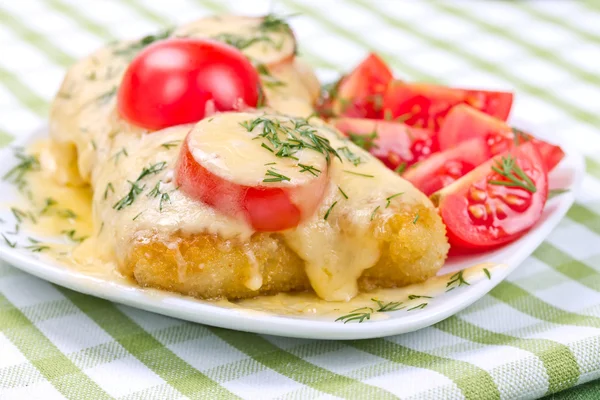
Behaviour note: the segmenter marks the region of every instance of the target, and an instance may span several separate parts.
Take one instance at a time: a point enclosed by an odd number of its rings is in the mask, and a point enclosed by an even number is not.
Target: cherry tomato
[[[452,107],[464,103],[469,104],[489,114],[505,119],[507,118],[512,104],[512,93],[477,90],[459,89],[429,84],[417,83],[407,83],[399,81],[394,81],[388,87],[383,100],[384,115],[388,118],[399,120],[411,126],[435,130],[439,129],[446,115]]]
[[[255,231],[275,232],[295,227],[305,218],[313,214],[319,206],[329,182],[328,167],[324,157],[322,163],[314,165],[318,174],[304,173],[288,182],[265,183],[265,173],[270,167],[265,166],[264,158],[257,158],[256,162],[260,164],[260,169],[242,163],[241,168],[258,171],[256,176],[252,175],[242,183],[236,182],[232,177],[238,176],[227,166],[236,162],[237,152],[226,152],[222,154],[210,154],[209,159],[219,159],[220,169],[210,166],[210,162],[196,157],[193,151],[202,150],[196,139],[202,132],[194,128],[184,140],[175,170],[175,181],[182,191],[192,198],[207,204],[224,214],[236,218],[246,220]],[[242,132],[238,141],[238,148],[243,140],[248,140],[262,150],[260,142],[249,140],[247,132]],[[226,114],[219,114],[213,122],[220,118],[227,118]],[[284,164],[280,159],[278,164]],[[247,183],[251,178],[251,184]]]
[[[259,97],[259,75],[252,65],[240,51],[231,46],[211,40],[175,38],[158,42],[141,51],[131,63],[125,73],[118,94],[118,109],[121,116],[133,124],[152,130],[201,120],[207,112],[235,110],[247,107],[255,107]]]
[[[329,121],[341,132],[350,137],[354,143],[364,148],[380,160],[389,168],[393,170],[403,170],[417,162],[426,158],[438,149],[436,137],[432,131],[411,127],[401,123],[382,120],[351,118],[336,118]]]
[[[441,127],[439,133],[439,143],[442,150],[450,149],[462,142],[471,138],[478,137],[483,138],[486,142],[492,155],[503,153],[524,142],[531,141],[538,147],[546,166],[547,171],[551,171],[564,157],[564,153],[560,147],[535,138],[529,134],[512,128],[504,122],[466,105],[458,105],[451,110]]]
[[[484,250],[496,247],[519,238],[539,220],[548,195],[548,184],[547,173],[538,149],[533,143],[528,142],[492,159],[476,168],[450,185],[430,196],[438,208],[447,229],[447,233],[451,247],[461,249]],[[502,175],[497,170],[503,171]]]
[[[489,159],[491,155],[484,140],[480,138],[475,138],[458,144],[455,148],[433,154],[427,159],[408,169],[402,176],[409,181],[425,194],[429,195],[449,185],[475,168]]]
[[[332,96],[332,103],[333,113],[336,115],[361,118],[382,118],[382,97],[389,83],[393,78],[392,72],[386,64],[375,54],[372,53],[364,60],[348,75],[342,78],[337,87],[336,92]]]

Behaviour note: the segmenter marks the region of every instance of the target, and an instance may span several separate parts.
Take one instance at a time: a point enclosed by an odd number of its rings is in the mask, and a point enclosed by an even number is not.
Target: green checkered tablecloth
[[[542,1],[534,2],[472,1],[423,2],[398,0],[301,1],[297,0],[260,1],[176,0],[0,0],[0,145],[5,145],[42,124],[67,66],[106,42],[118,38],[135,37],[208,14],[230,12],[257,14],[273,9],[282,14],[301,13],[290,21],[297,32],[302,56],[316,67],[344,71],[359,61],[369,49],[378,51],[393,66],[398,77],[463,86],[508,88],[517,92],[514,117],[568,137],[586,156],[588,173],[575,205],[547,240],[515,273],[479,302],[454,317],[419,332],[382,339],[344,342],[291,339],[230,331],[180,321],[79,294],[47,283],[0,262],[0,399],[69,399],[294,398],[506,399],[550,397],[569,399],[600,399],[600,351],[600,51],[600,1]]]

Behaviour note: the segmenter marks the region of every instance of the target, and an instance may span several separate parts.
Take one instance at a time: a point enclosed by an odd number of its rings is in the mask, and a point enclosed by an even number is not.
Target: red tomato
[[[386,64],[375,54],[372,53],[364,60],[348,75],[342,78],[332,99],[333,114],[337,115],[361,118],[382,118],[382,97],[389,83],[393,78],[392,72]]]
[[[548,194],[548,186],[547,173],[540,154],[535,145],[528,142],[481,165],[449,186],[431,196],[438,209],[447,229],[448,238],[453,249],[486,250],[514,240],[520,237],[540,219]],[[523,187],[516,184],[492,169],[493,167],[508,171],[511,176],[522,171],[526,178],[520,177],[515,178]],[[513,168],[509,167],[512,160]]]
[[[382,120],[351,118],[338,118],[329,120],[336,128],[351,138],[351,140],[368,151],[383,162],[391,170],[404,169],[421,160],[426,158],[438,149],[437,141],[432,131],[407,126],[401,123]]]
[[[281,186],[273,183],[263,184],[263,177],[257,179],[256,185],[251,186],[236,183],[213,172],[201,164],[194,156],[190,150],[190,137],[194,134],[193,130],[184,140],[176,168],[175,180],[180,189],[189,196],[211,206],[226,215],[247,220],[254,230],[272,232],[289,229],[298,225],[302,219],[313,214],[318,207],[327,187],[328,181],[328,170],[321,168],[322,173],[317,177],[301,185],[293,186]]]
[[[512,93],[462,89],[420,83],[406,83],[399,81],[394,81],[388,87],[383,100],[384,115],[388,118],[400,120],[408,125],[427,129],[438,130],[447,114],[453,106],[463,103],[469,104],[489,114],[505,119],[507,118],[512,104]]]
[[[560,147],[535,138],[529,134],[512,128],[504,122],[483,113],[467,105],[460,105],[453,108],[447,116],[438,133],[440,147],[442,150],[449,149],[466,140],[476,137],[484,138],[492,155],[501,154],[517,145],[531,140],[538,148],[546,166],[547,171],[551,171],[564,157],[564,153]]]
[[[484,140],[480,138],[475,138],[458,144],[455,148],[433,154],[427,159],[408,169],[402,176],[412,183],[425,194],[429,195],[449,185],[461,177],[489,159],[491,155]]]
[[[156,130],[171,126],[193,122],[200,120],[209,112],[241,109],[245,106],[255,107],[259,97],[259,76],[253,66],[240,51],[233,47],[211,40],[177,38],[161,41],[149,46],[138,54],[126,71],[118,93],[118,109],[122,117],[133,124],[152,130]]]

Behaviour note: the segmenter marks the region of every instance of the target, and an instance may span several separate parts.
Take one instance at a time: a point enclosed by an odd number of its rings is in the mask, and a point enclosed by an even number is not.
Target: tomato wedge
[[[428,158],[409,169],[402,176],[409,181],[425,194],[429,195],[449,185],[475,168],[489,159],[491,155],[484,140],[480,138],[476,138],[463,142],[451,149],[433,154]]]
[[[420,83],[407,83],[400,81],[394,81],[388,87],[383,100],[383,108],[386,119],[399,120],[411,126],[429,129],[438,130],[450,109],[459,104],[465,103],[477,108],[486,113],[502,119],[507,119],[512,103],[513,93],[452,88],[444,86]]]
[[[261,118],[266,121],[264,117],[246,113],[224,113],[198,123],[189,133],[183,143],[175,171],[175,181],[182,191],[192,198],[204,202],[224,214],[234,218],[246,220],[255,231],[275,232],[295,227],[305,218],[313,214],[319,206],[329,182],[328,164],[324,155],[314,150],[306,149],[294,153],[295,157],[277,157],[272,149],[266,148],[275,145],[257,135],[264,127],[263,123],[257,123],[249,132],[240,125]],[[298,159],[304,163],[299,165]]]
[[[375,54],[372,53],[364,60],[348,75],[342,78],[337,87],[336,93],[332,94],[332,110],[335,115],[363,118],[382,118],[382,97],[393,77],[392,73],[387,64]]]
[[[542,155],[547,171],[551,171],[564,157],[564,152],[560,147],[533,137],[529,134],[513,128],[504,122],[466,105],[458,105],[450,111],[439,131],[439,145],[442,150],[449,149],[466,140],[476,137],[484,138],[492,155],[496,155],[507,151],[518,145],[528,141],[534,143]]]
[[[438,206],[439,212],[446,226],[448,237],[452,248],[479,250],[490,249],[514,240],[521,236],[539,220],[548,195],[548,184],[547,173],[541,156],[534,143],[528,142],[496,157],[481,165],[449,186],[431,195],[432,201]]]
[[[390,169],[402,171],[413,164],[426,158],[438,149],[436,137],[432,131],[411,127],[398,122],[355,118],[337,118],[329,120],[336,128],[349,137],[356,144],[362,147],[380,160]]]

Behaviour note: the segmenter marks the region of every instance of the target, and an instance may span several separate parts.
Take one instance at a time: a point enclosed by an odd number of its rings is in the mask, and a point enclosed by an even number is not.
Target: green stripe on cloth
[[[397,344],[384,339],[373,339],[349,342],[352,346],[358,349],[393,362],[418,368],[422,368],[437,372],[445,376],[456,384],[456,385],[462,392],[466,399],[500,399],[500,393],[498,388],[489,373],[475,365],[464,361],[438,356],[415,350]]]
[[[586,172],[587,172],[597,178],[600,179],[600,162],[597,161],[588,157],[586,157]]]
[[[567,215],[569,218],[585,226],[592,231],[600,235],[600,215],[599,215],[590,209],[580,204],[575,203],[568,212]]]
[[[524,313],[543,321],[565,325],[583,326],[595,328],[600,328],[600,317],[585,315],[566,311],[558,308],[538,298],[514,283],[506,281],[504,281],[495,288],[489,293],[493,297]]]
[[[62,66],[67,66],[73,63],[76,60],[71,56],[63,51],[53,43],[44,35],[31,29],[21,22],[20,18],[13,16],[0,7],[0,21],[5,27],[9,28],[18,36],[25,41],[34,46],[41,52],[45,54],[49,59]]]
[[[40,116],[45,116],[48,111],[48,102],[34,92],[18,78],[18,76],[11,72],[0,67],[0,82],[5,88],[11,92],[20,103],[35,113]]]
[[[356,4],[362,7],[364,10],[376,15],[391,26],[402,30],[425,41],[432,46],[460,57],[464,60],[481,69],[511,82],[518,89],[552,104],[568,113],[578,120],[591,123],[596,125],[600,125],[600,115],[588,111],[576,106],[541,87],[533,85],[504,68],[499,63],[489,61],[467,51],[452,41],[433,37],[421,32],[414,27],[414,25],[394,18],[373,7],[365,0],[351,0]]]
[[[600,271],[597,270],[583,262],[575,259],[566,253],[546,242],[535,249],[534,256],[564,275],[572,279],[593,290],[600,292]]]
[[[359,33],[344,28],[334,23],[329,19],[323,15],[316,12],[309,7],[294,1],[288,0],[282,0],[283,3],[301,13],[310,16],[313,20],[317,21],[334,33],[347,38],[351,41],[356,43],[366,48],[370,49],[373,47],[366,41],[365,41]],[[379,50],[378,49],[378,54],[391,63],[395,67],[400,69],[404,72],[417,79],[427,80],[429,76],[417,69],[402,61],[402,59],[391,53]]]
[[[87,17],[76,8],[64,2],[64,0],[46,0],[46,3],[55,10],[67,16],[77,22],[79,26],[99,37],[108,40],[114,40],[115,38],[107,28],[99,24]]]
[[[123,0],[123,3],[125,3],[132,9],[147,19],[166,27],[173,25],[170,21],[166,21],[164,17],[151,10],[143,5],[137,0]]]
[[[5,146],[12,142],[14,139],[15,138],[11,135],[5,132],[0,130],[0,148]]]
[[[600,3],[596,0],[585,0],[581,2],[583,3],[582,4],[586,5],[589,9],[598,12],[600,12]]]
[[[534,44],[522,39],[523,35],[519,35],[512,29],[508,29],[486,22],[485,20],[470,13],[467,8],[460,9],[448,2],[435,1],[435,6],[447,13],[470,23],[476,26],[481,30],[504,38],[521,47],[536,57],[563,69],[580,80],[593,85],[600,86],[600,75],[595,74],[581,68],[558,56],[556,52],[542,48]]]
[[[578,26],[567,20],[566,19],[543,12],[532,4],[531,2],[525,1],[518,1],[510,3],[527,13],[531,16],[539,20],[559,26],[577,35],[582,39],[596,44],[600,44],[600,36],[595,34],[592,32],[582,29]]]
[[[600,392],[600,380],[596,380],[570,389],[560,393],[545,397],[541,400],[598,400]]]
[[[259,335],[218,328],[209,327],[210,331],[233,347],[246,354],[253,359],[274,371],[291,379],[320,391],[345,398],[355,397],[385,399],[397,399],[395,395],[385,390],[333,372],[310,363],[274,345]]]
[[[575,357],[568,347],[560,343],[550,340],[521,338],[487,330],[457,317],[453,316],[435,325],[435,327],[443,331],[466,340],[491,345],[501,345],[515,347],[533,354],[541,360],[547,372],[549,380],[547,394],[558,392],[576,384],[580,374],[579,366]]]
[[[199,371],[192,367],[176,355],[123,313],[111,302],[69,290],[61,287],[56,288],[94,322],[112,337],[132,355],[179,392],[188,397],[201,397],[225,399],[237,397]]]
[[[29,319],[4,296],[0,292],[0,330],[19,350],[28,361],[62,394],[68,398],[80,398],[108,399],[112,398],[84,373],[49,340]]]

